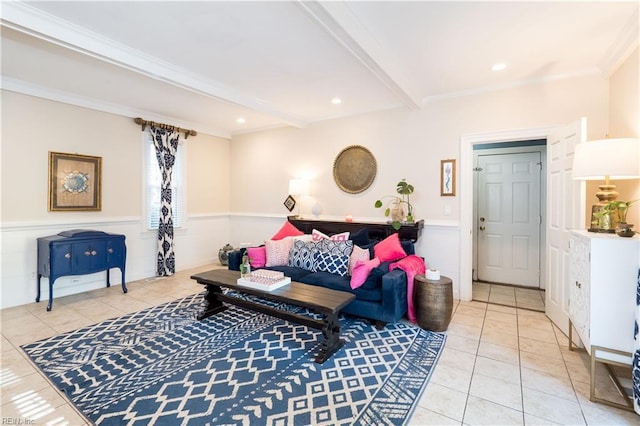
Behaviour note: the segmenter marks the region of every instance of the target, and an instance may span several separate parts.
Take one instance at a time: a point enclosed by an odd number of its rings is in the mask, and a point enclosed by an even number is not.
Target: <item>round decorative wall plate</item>
[[[333,173],[335,182],[342,191],[354,194],[363,192],[372,184],[375,178],[377,170],[377,165],[374,155],[366,148],[359,145],[352,145],[342,150],[337,156],[334,162]]]

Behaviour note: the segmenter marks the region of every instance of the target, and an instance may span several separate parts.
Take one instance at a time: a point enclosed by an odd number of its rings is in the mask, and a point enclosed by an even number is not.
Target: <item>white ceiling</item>
[[[2,88],[134,117],[138,116],[225,137],[238,133],[286,125],[304,127],[321,120],[398,107],[416,109],[433,100],[547,80],[593,73],[608,76],[638,45],[639,1],[479,2],[436,2],[360,1],[348,2],[280,1],[208,1],[2,2]],[[500,72],[491,71],[492,64],[506,62],[507,68]],[[335,105],[329,101],[340,96],[343,104]],[[236,123],[237,117],[245,117],[245,124]]]

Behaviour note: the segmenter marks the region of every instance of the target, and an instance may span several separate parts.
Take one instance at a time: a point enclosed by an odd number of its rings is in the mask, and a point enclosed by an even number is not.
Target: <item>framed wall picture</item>
[[[456,196],[456,159],[449,159],[447,160],[441,160],[441,178],[440,182],[441,188],[441,196]]]
[[[49,152],[49,188],[48,211],[101,211],[101,157],[54,152]]]
[[[288,196],[283,203],[290,213],[295,207],[296,203],[296,202],[294,198],[290,195],[288,195]]]

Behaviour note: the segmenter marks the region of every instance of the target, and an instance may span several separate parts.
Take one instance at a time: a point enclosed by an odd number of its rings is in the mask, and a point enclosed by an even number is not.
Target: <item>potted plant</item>
[[[410,201],[410,196],[414,191],[414,186],[408,183],[405,178],[396,184],[396,192],[400,195],[394,196],[388,196],[382,198],[392,198],[386,205],[386,208],[384,212],[385,217],[391,217],[391,225],[395,230],[399,230],[403,222],[414,223],[413,207]],[[375,201],[374,208],[381,208],[384,204],[381,198]],[[407,211],[405,217],[405,206]]]
[[[610,217],[613,225],[615,224],[615,231],[617,235],[624,237],[630,237],[634,235],[633,224],[627,224],[627,213],[630,206],[638,200],[634,200],[632,201],[612,201],[607,203],[602,210],[602,215],[606,215]]]

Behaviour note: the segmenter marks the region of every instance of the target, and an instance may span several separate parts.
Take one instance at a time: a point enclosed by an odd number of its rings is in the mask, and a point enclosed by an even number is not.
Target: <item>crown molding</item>
[[[640,18],[639,9],[636,9],[634,13],[628,20],[622,28],[619,36],[599,63],[599,67],[604,75],[610,77],[623,63],[633,52],[639,46],[640,34]]]
[[[162,116],[151,112],[135,109],[119,104],[109,103],[91,98],[79,96],[75,94],[42,86],[5,76],[0,76],[0,89],[58,102],[103,112],[132,118],[142,116],[149,120],[160,122],[169,122],[176,126],[183,128],[191,128],[205,134],[227,139],[231,139],[232,133],[198,123],[188,122],[174,117]]]
[[[43,40],[109,63],[159,81],[212,98],[237,105],[275,117],[294,127],[305,127],[309,124],[297,116],[278,109],[264,100],[239,92],[219,82],[211,80],[164,61],[92,32],[84,28],[53,16],[21,1],[3,2],[1,25]]]

